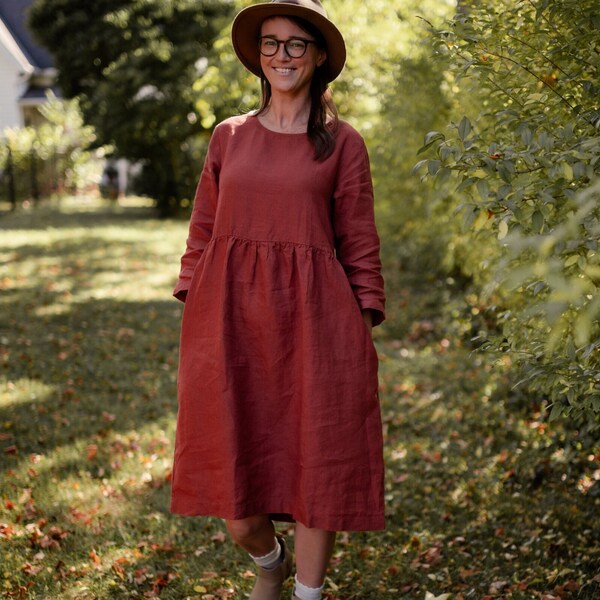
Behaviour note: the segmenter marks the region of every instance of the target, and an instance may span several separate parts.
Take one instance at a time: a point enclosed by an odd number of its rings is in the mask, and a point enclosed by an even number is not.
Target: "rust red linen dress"
[[[358,132],[342,121],[333,155],[321,163],[314,160],[314,149],[306,134],[282,134],[266,129],[256,117],[247,115],[224,120],[214,131],[196,194],[186,250],[174,295],[185,302],[182,321],[178,390],[179,405],[172,487],[172,512],[188,515],[210,515],[234,520],[262,513],[327,530],[372,530],[384,527],[382,439],[377,376],[377,358],[370,334],[361,317],[361,309],[372,308],[376,325],[384,319],[383,281],[380,273],[379,240],[374,224],[372,184],[366,147]]]

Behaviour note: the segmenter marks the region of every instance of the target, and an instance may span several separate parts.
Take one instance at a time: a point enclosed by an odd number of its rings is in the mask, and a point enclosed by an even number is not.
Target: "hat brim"
[[[240,11],[234,20],[232,28],[232,40],[234,49],[241,62],[249,71],[258,76],[262,75],[258,45],[261,25],[265,19],[277,16],[288,16],[301,18],[313,24],[322,34],[326,43],[327,60],[324,66],[327,74],[327,81],[330,82],[337,78],[343,69],[346,59],[346,48],[342,34],[332,22],[314,10],[298,5],[274,2],[272,3],[252,5]]]

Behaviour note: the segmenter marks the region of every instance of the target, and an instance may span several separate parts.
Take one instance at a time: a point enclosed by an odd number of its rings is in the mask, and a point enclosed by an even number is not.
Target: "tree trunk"
[[[17,205],[16,190],[15,185],[14,172],[14,168],[12,155],[12,151],[9,144],[8,149],[7,165],[6,167],[8,183],[8,192],[9,198],[11,205],[11,210],[15,210]]]
[[[179,195],[179,184],[175,166],[177,158],[172,151],[161,161],[162,171],[164,175],[164,182],[158,203],[159,213],[162,218],[166,218],[171,217],[177,214],[179,208],[179,204],[181,199]]]
[[[36,203],[40,200],[40,196],[38,181],[38,172],[36,158],[36,153],[32,147],[30,154],[30,175],[31,195],[33,199]]]

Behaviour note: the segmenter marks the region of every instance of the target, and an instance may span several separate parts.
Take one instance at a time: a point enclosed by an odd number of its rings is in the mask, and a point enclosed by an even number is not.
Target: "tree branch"
[[[532,71],[531,69],[508,56],[491,51],[488,49],[486,49],[486,53],[496,57],[510,62],[524,70],[541,83],[551,91],[564,103],[573,111],[575,111],[575,108],[566,98],[550,85],[542,78]]]

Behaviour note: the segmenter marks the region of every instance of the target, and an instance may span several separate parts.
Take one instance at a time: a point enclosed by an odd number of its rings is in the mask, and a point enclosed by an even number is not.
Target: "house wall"
[[[22,79],[20,75],[21,68],[0,40],[0,135],[3,130],[8,127],[17,127],[23,125],[21,112],[17,100],[20,96],[22,92]]]

